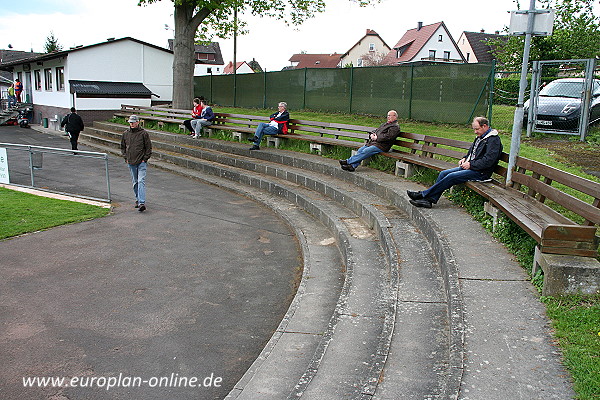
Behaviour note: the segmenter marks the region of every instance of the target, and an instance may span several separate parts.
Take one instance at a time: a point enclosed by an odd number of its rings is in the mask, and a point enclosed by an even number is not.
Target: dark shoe
[[[414,200],[413,201],[412,199],[408,201],[413,205],[417,207],[432,208],[432,202],[426,199]]]
[[[248,141],[253,143],[257,143],[258,139],[259,138],[255,136],[253,137],[248,139]]]
[[[137,201],[136,200],[134,207],[135,208],[139,208],[139,205]]]
[[[255,144],[255,145],[250,148],[249,150],[260,150],[260,147],[259,146]]]
[[[423,196],[421,192],[409,191],[407,189],[407,194],[410,199],[415,200],[419,200],[423,199]]]
[[[346,165],[348,165],[347,160],[340,159],[339,162],[341,166]]]
[[[146,210],[146,206],[144,204],[140,204],[138,210],[140,212],[142,212]]]
[[[354,172],[355,170],[355,169],[352,165],[346,164],[348,165],[342,165],[341,168],[346,171],[350,172]]]

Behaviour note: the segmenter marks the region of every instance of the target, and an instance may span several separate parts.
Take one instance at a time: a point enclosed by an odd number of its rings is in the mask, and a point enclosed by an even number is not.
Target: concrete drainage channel
[[[150,131],[154,147],[153,165],[243,193],[279,212],[295,228],[303,246],[305,269],[300,287],[285,318],[259,357],[229,394],[230,399],[275,398],[313,398],[378,399],[397,398],[398,390],[419,398],[457,398],[463,369],[463,309],[457,271],[451,251],[433,222],[410,206],[389,176],[373,171],[351,174],[341,171],[334,160],[278,150],[247,152],[248,145],[205,139],[196,140],[180,135]],[[91,145],[116,154],[123,126],[109,123],[95,123],[95,129],[87,129],[81,140]],[[310,234],[321,239],[307,238],[301,226],[308,225],[293,208],[299,208],[320,222],[337,242],[338,256],[310,243],[331,243],[323,232]],[[331,271],[325,271],[336,267],[336,259],[344,265],[343,284],[333,289],[337,294],[336,301],[313,302],[316,297],[331,298]],[[327,322],[323,320],[323,309],[311,316],[311,308],[329,306]],[[286,207],[272,197],[285,200]],[[325,259],[314,257],[321,252]],[[312,327],[310,317],[316,318]]]

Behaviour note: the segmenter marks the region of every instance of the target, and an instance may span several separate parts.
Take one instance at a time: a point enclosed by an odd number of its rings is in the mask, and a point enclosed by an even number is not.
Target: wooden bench
[[[600,183],[588,180],[522,157],[517,157],[517,170],[513,174],[514,187],[505,187],[508,155],[503,153],[491,183],[467,182],[465,185],[486,198],[489,203],[485,208],[493,215],[499,210],[525,230],[538,244],[538,250],[543,253],[570,255],[594,258],[598,256],[598,242],[595,225],[600,225]],[[457,161],[467,153],[470,142],[413,133],[401,132],[393,149],[380,155],[396,160],[396,174],[411,175],[414,165],[440,171],[457,166]],[[291,139],[309,141],[311,149],[320,154],[324,146],[341,146],[356,149],[360,147],[368,140],[368,135],[376,128],[355,125],[291,119],[288,128],[289,134],[266,136],[268,145],[278,147],[281,140]],[[215,113],[216,119],[211,128],[229,131],[241,142],[254,133],[259,123],[269,121],[269,117],[226,113]],[[175,110],[167,108],[128,106],[123,105],[121,114],[126,115],[136,112],[143,118],[172,122],[179,122],[183,116],[189,116],[190,110]],[[551,201],[584,219],[582,226],[547,205]],[[578,191],[589,198],[588,203],[564,191]],[[528,188],[523,192],[522,187]]]
[[[467,186],[487,199],[494,208],[486,207],[493,215],[498,208],[537,241],[541,252],[546,253],[592,257],[598,257],[598,244],[595,225],[600,225],[600,184],[522,157],[517,158],[517,170],[513,175],[514,188],[504,186],[507,173],[508,154],[503,153],[499,164],[495,171],[492,182],[466,182]],[[410,175],[412,166],[420,166],[440,171],[457,166],[457,161],[467,153],[471,142],[405,132],[401,132],[395,146],[390,152],[380,154],[397,160],[396,174],[402,173],[406,176]],[[287,139],[305,140],[314,143],[312,149],[319,145],[336,145],[353,148],[361,147],[375,128],[360,126],[291,119],[289,126],[290,134],[269,136],[268,141]],[[220,123],[214,125],[218,129],[239,130],[249,135],[254,133],[257,124],[269,118],[234,114],[221,114]],[[547,205],[546,201],[551,201],[580,216],[585,220],[585,225],[578,224]],[[576,190],[592,198],[591,204],[577,198],[552,185],[552,181],[561,184],[568,190]],[[528,188],[525,192],[519,190],[522,185]]]
[[[165,123],[173,123],[179,125],[180,130],[185,130],[183,122],[191,118],[191,110],[185,110],[162,107],[151,107],[132,105],[121,105],[121,110],[113,114],[116,117],[128,118],[131,114],[136,114],[140,119],[142,127],[144,124],[145,120],[157,121],[158,123],[159,129],[163,127]]]

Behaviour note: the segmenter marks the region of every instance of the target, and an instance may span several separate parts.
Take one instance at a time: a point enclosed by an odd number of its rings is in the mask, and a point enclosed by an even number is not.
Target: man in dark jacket
[[[397,112],[394,110],[390,110],[387,114],[387,121],[380,125],[381,126],[369,134],[369,140],[365,145],[358,149],[357,153],[346,160],[339,160],[342,169],[352,172],[360,165],[361,161],[381,152],[388,152],[391,148],[400,132],[397,120],[398,116]]]
[[[135,207],[141,212],[146,210],[145,202],[146,198],[146,194],[145,181],[147,169],[147,163],[152,153],[152,145],[148,134],[144,129],[139,127],[139,118],[135,115],[131,115],[129,119],[130,128],[124,132],[121,142],[121,151],[129,167],[132,179],[134,193],[136,197]]]
[[[270,117],[270,123],[260,123],[257,127],[254,137],[248,140],[255,144],[249,150],[260,150],[259,146],[263,136],[265,135],[287,134],[288,130],[289,114],[287,107],[287,103],[281,101],[278,105],[278,112],[273,113]]]
[[[418,207],[432,208],[432,204],[437,203],[443,192],[453,186],[462,183],[469,181],[485,181],[489,180],[499,160],[502,153],[502,144],[497,131],[490,128],[488,119],[484,117],[477,117],[473,120],[472,127],[477,136],[466,155],[459,162],[458,167],[442,171],[438,176],[435,184],[426,190],[418,192],[407,191],[411,204]]]
[[[70,139],[72,150],[78,150],[78,140],[80,132],[84,129],[84,124],[82,118],[76,113],[76,109],[73,107],[70,108],[71,113],[65,116],[61,122],[61,128],[65,126],[65,131],[68,135]]]

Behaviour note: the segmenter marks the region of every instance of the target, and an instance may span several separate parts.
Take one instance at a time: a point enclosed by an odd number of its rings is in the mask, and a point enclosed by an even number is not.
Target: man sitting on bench
[[[260,123],[257,128],[253,138],[248,140],[254,144],[249,150],[260,150],[259,146],[262,139],[265,134],[268,135],[287,134],[288,128],[289,114],[287,110],[287,103],[281,101],[278,105],[278,112],[273,113],[270,117],[270,123]]]
[[[389,152],[396,139],[400,132],[398,122],[397,123],[398,115],[394,109],[387,112],[387,118],[386,122],[381,124],[380,127],[369,134],[369,141],[363,146],[359,148],[356,154],[345,160],[339,160],[342,169],[346,171],[353,172],[360,164],[363,160],[380,153],[385,152]]]
[[[439,174],[435,184],[428,189],[419,192],[407,191],[411,204],[418,207],[432,208],[432,204],[437,203],[443,192],[453,186],[462,183],[469,181],[488,181],[497,165],[502,153],[502,144],[497,131],[490,128],[488,119],[484,117],[477,117],[473,120],[472,127],[477,136],[470,148],[466,156],[461,159],[458,167],[442,171]]]

